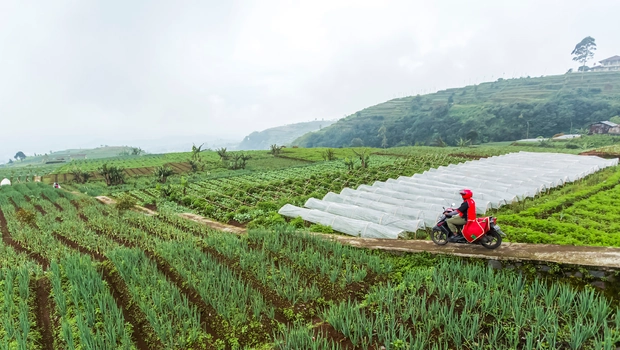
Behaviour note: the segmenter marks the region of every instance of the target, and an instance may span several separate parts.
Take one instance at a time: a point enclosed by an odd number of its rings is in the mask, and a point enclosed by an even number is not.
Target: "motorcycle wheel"
[[[491,230],[482,238],[480,242],[485,248],[490,249],[495,249],[499,247],[500,246],[502,242],[502,238],[500,234],[493,230]]]
[[[447,234],[442,230],[433,230],[430,235],[433,242],[438,245],[443,245],[447,244],[448,240]]]

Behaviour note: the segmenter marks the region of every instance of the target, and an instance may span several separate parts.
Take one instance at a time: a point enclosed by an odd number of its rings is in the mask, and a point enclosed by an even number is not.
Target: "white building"
[[[593,71],[620,71],[620,56],[616,55],[601,61],[599,61],[600,65],[593,66],[590,70]]]

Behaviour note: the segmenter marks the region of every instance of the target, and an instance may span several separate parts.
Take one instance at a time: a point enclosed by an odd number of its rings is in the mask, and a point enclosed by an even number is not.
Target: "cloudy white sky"
[[[561,74],[575,65],[570,54],[576,43],[589,34],[597,43],[596,61],[620,53],[618,18],[620,1],[530,0],[447,1],[381,0],[238,1],[184,0],[168,1],[146,0],[0,0],[0,155],[23,152],[46,152],[51,149],[121,143],[172,136],[210,135],[240,140],[250,132],[293,122],[339,118],[388,99],[509,77]]]

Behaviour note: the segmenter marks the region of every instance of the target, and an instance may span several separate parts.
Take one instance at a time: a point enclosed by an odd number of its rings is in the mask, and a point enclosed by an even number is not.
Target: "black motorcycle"
[[[448,243],[480,244],[486,248],[491,249],[498,248],[502,242],[502,237],[506,236],[499,226],[496,222],[496,218],[491,216],[479,218],[477,219],[483,229],[483,233],[479,235],[471,235],[468,237],[461,234],[464,225],[457,226],[459,232],[455,233],[451,232],[446,221],[449,218],[448,213],[452,212],[456,209],[450,208],[444,208],[444,211],[433,228],[432,227],[431,238],[434,243],[438,245],[444,245]]]

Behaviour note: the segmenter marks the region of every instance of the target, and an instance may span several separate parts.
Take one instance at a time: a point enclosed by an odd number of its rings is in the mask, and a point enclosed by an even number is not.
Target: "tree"
[[[73,180],[78,183],[83,184],[87,182],[91,176],[91,175],[88,171],[84,171],[76,167],[71,171],[71,173],[74,178]]]
[[[232,170],[243,169],[245,169],[246,165],[246,161],[251,159],[251,156],[248,155],[242,152],[237,152],[233,153],[230,153],[230,156],[226,158],[231,160],[228,165],[228,168]]]
[[[105,181],[107,186],[123,184],[124,182],[124,169],[119,167],[113,166],[109,166],[105,163],[98,169],[98,173],[103,177]]]
[[[322,158],[327,161],[332,161],[336,159],[335,153],[333,149],[330,148],[322,152]]]
[[[576,45],[574,49],[571,53],[574,57],[573,56],[573,60],[577,62],[581,62],[583,67],[582,72],[585,72],[586,62],[594,56],[594,51],[596,50],[596,46],[595,39],[589,36],[581,41]]]
[[[19,151],[19,153],[18,151],[14,157],[17,161],[19,159],[21,161],[26,158],[26,156],[22,151]]]
[[[387,139],[386,133],[387,135],[387,130],[385,126],[385,124],[384,122],[380,128],[379,127],[378,133],[378,137],[382,138],[381,139],[381,147],[383,148],[387,148],[388,144]]]
[[[229,156],[225,147],[223,147],[219,149],[216,149],[216,152],[220,157],[222,161],[228,160]]]
[[[360,147],[364,146],[364,142],[363,141],[361,138],[353,138],[351,141],[351,147]]]
[[[457,142],[457,146],[461,148],[464,148],[469,147],[471,140],[467,139],[460,138]]]
[[[144,150],[142,150],[142,149],[138,147],[134,147],[133,149],[132,147],[131,155],[136,155],[138,156],[142,154],[143,152],[144,154]]]
[[[361,162],[361,168],[365,169],[366,168],[368,167],[368,163],[370,154],[370,149],[364,148],[358,151],[354,150],[352,150],[356,156],[358,156]]]
[[[282,147],[283,146],[277,146],[276,144],[272,144],[270,147],[270,154],[271,154],[275,157],[276,157],[281,153]]]
[[[166,166],[159,166],[154,170],[154,174],[159,182],[164,183],[166,183],[168,177],[174,174],[174,171],[170,168]]]
[[[192,149],[191,151],[192,153],[191,158],[196,161],[200,161],[200,152],[202,151],[201,149],[204,144],[204,143],[197,147],[196,148],[195,144],[192,145]]]

